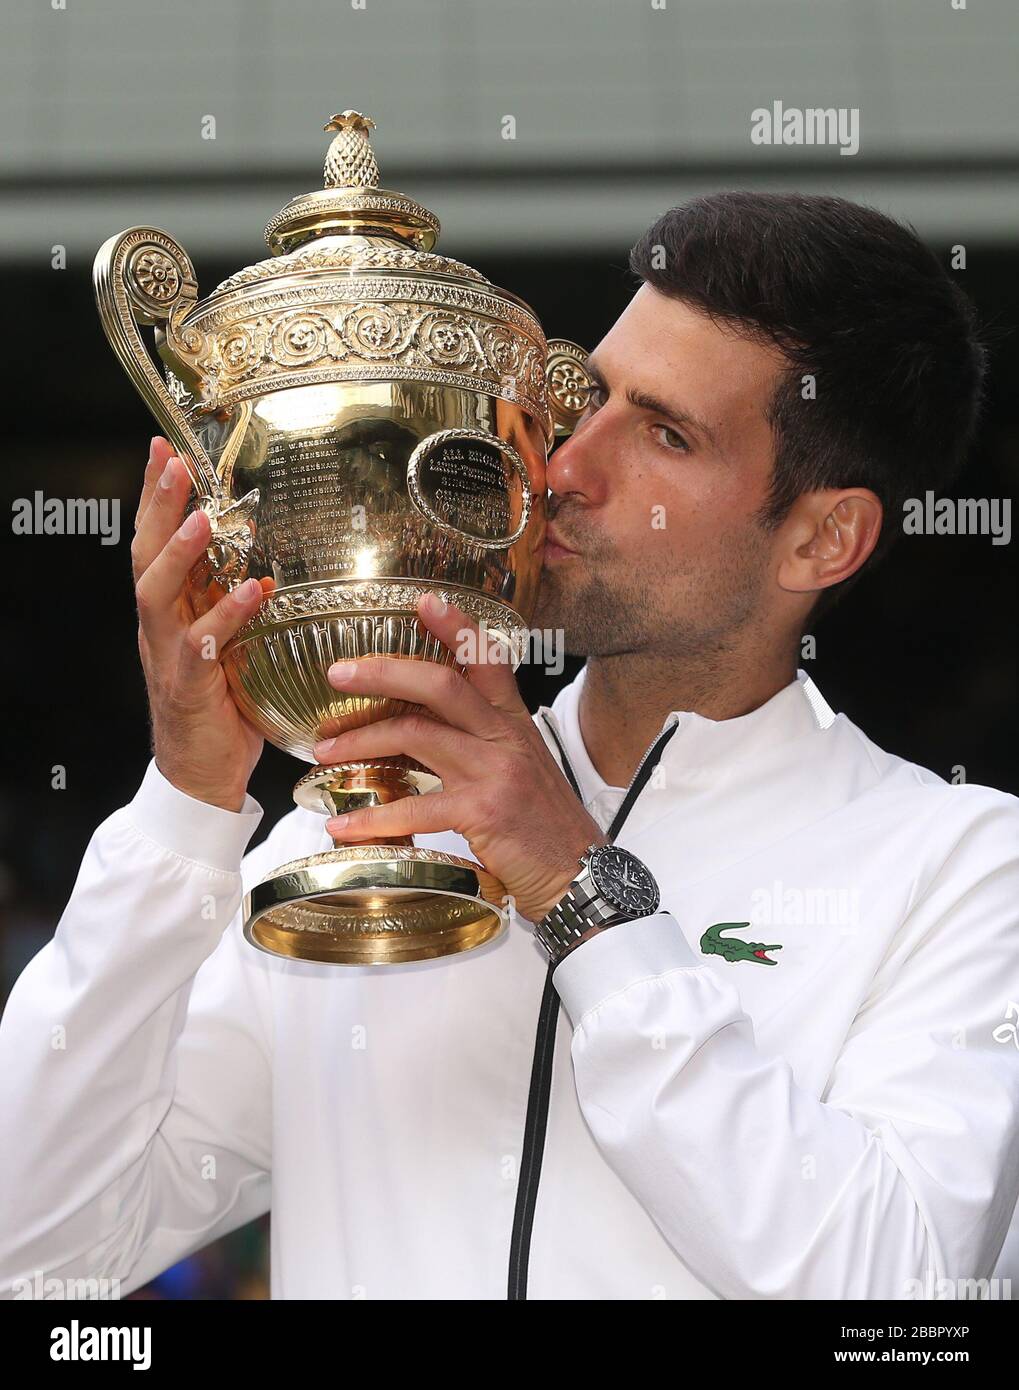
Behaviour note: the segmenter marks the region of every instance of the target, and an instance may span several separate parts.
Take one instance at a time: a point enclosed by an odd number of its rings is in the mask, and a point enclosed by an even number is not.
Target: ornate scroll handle
[[[170,343],[180,338],[181,323],[198,297],[197,281],[189,256],[177,242],[157,228],[135,226],[109,239],[99,250],[93,266],[93,284],[102,325],[117,358],[187,468],[196,494],[195,504],[209,515],[212,531],[207,552],[212,575],[224,588],[232,589],[246,578],[259,494],[256,488],[237,501],[230,496],[229,485],[233,462],[252,408],[243,410],[220,461],[219,474],[176,399],[164,383],[141,339],[138,324],[161,327]]]
[[[587,407],[593,383],[586,367],[588,353],[574,342],[564,339],[550,339],[547,344],[548,350],[546,370],[547,401],[556,436],[563,437],[572,433]]]
[[[97,254],[93,269],[93,282],[101,322],[112,349],[135,387],[187,467],[198,497],[225,501],[214,465],[155,367],[138,330],[138,325],[167,325],[169,337],[177,336],[176,331],[199,294],[193,265],[184,249],[164,231],[149,227],[133,227],[107,240]]]

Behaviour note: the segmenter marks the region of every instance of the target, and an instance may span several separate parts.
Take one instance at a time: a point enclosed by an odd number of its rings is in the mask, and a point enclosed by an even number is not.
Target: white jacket
[[[891,1298],[946,1296],[953,1283],[992,1275],[1019,1191],[1019,1047],[1008,1006],[1019,999],[1019,801],[995,790],[946,782],[877,748],[803,675],[750,715],[720,723],[680,711],[677,730],[618,838],[655,872],[664,910],[586,941],[553,973],[561,1001],[526,1288],[530,1299]],[[251,798],[234,814],[180,794],[150,762],[137,796],[96,829],[56,933],[17,980],[0,1028],[0,1289],[33,1275],[118,1277],[124,1294],[195,1249],[272,1207],[271,1280],[273,1297],[504,1299],[521,1158],[533,1178],[541,1125],[524,1140],[537,1016],[548,967],[525,922],[517,918],[497,941],[456,957],[392,967],[340,967],[275,960],[244,943],[237,918],[243,890],[280,863],[330,846],[322,817],[294,809],[241,861],[263,812]],[[551,748],[550,715],[602,826],[623,793],[601,785],[580,740],[576,709],[582,676],[535,716]],[[706,931],[735,922],[721,937],[773,945],[775,965],[703,952]],[[418,842],[470,855],[459,835],[419,836]]]

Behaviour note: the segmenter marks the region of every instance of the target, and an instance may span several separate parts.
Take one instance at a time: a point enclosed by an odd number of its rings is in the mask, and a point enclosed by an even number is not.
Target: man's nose
[[[592,415],[583,417],[572,434],[560,444],[548,460],[546,475],[548,488],[554,495],[580,494],[593,504],[604,500],[607,473],[606,461],[610,456],[609,431],[602,425],[602,416]]]

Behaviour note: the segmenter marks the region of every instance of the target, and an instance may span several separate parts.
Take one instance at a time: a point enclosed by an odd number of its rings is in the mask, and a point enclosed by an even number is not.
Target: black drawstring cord
[[[530,1245],[546,1136],[556,1034],[561,1001],[552,980],[555,966],[550,963],[541,998],[534,1046],[520,1170],[511,1238],[508,1278],[508,1300],[526,1300]],[[633,805],[657,764],[666,745],[678,727],[678,722],[665,730],[641,763],[607,832],[608,841],[613,841],[621,829]],[[583,801],[579,785],[556,730],[548,721],[543,719],[557,746],[563,770],[579,800]]]

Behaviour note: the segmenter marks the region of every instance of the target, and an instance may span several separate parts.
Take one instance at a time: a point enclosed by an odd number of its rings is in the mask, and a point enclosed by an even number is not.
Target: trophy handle
[[[166,233],[153,227],[132,227],[107,240],[97,254],[93,269],[93,283],[101,322],[109,342],[126,373],[185,464],[199,498],[220,499],[223,491],[211,459],[162,379],[144,345],[137,325],[166,325],[167,340],[177,337],[181,322],[199,296],[193,265],[184,249]]]
[[[549,411],[554,427],[554,435],[561,438],[572,433],[587,407],[593,383],[586,367],[588,353],[575,342],[565,339],[549,339],[547,345],[546,386]]]

